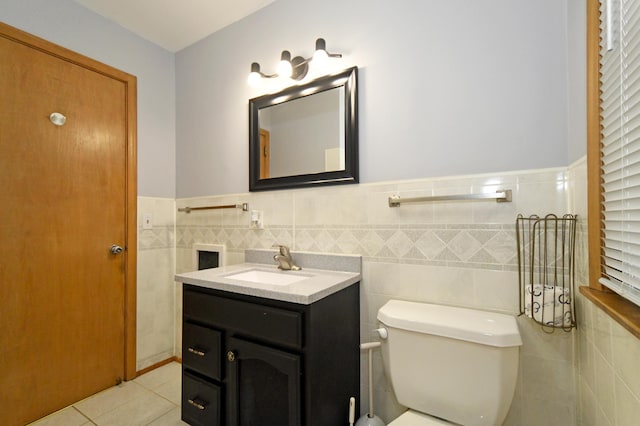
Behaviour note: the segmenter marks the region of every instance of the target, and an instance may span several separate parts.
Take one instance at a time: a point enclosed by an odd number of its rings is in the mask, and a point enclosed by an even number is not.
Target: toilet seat
[[[400,416],[387,425],[390,426],[451,426],[455,424],[436,418],[428,415],[411,410],[408,410]]]

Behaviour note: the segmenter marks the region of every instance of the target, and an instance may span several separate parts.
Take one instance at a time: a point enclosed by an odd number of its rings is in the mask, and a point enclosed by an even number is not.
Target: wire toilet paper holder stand
[[[569,332],[576,326],[575,304],[573,300],[575,293],[574,287],[575,279],[575,244],[577,215],[567,214],[559,217],[554,214],[549,214],[543,217],[518,215],[516,221],[516,235],[518,251],[519,302],[520,315],[526,315],[541,326],[546,333],[553,333],[556,328]]]

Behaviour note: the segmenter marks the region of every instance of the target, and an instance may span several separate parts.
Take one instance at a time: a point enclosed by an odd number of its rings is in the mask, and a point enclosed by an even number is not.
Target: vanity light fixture
[[[335,53],[329,53],[326,49],[326,41],[322,38],[317,38],[315,45],[315,50],[312,57],[306,59],[300,56],[291,58],[291,53],[287,50],[283,50],[275,74],[266,74],[260,71],[260,64],[255,62],[251,64],[251,71],[248,78],[248,84],[254,88],[260,85],[262,78],[272,78],[281,77],[290,78],[298,81],[303,79],[308,72],[309,63],[315,63],[319,65],[325,64],[329,58],[341,58],[343,54]]]

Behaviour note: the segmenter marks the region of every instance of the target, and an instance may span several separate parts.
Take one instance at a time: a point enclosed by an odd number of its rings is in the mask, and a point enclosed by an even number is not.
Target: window
[[[601,37],[600,49],[601,89],[601,175],[602,181],[601,198],[603,229],[603,274],[599,282],[640,306],[640,0],[603,0],[601,7],[600,29]]]
[[[590,0],[588,8],[588,88],[589,140],[588,144],[589,186],[589,232],[591,289],[602,290],[604,285],[638,306],[630,308],[640,312],[640,0]],[[630,307],[626,302],[616,302],[621,308],[609,313],[615,318],[622,311],[629,311]]]

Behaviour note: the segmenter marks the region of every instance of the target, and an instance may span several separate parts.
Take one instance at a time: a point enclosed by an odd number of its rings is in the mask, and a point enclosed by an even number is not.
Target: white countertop
[[[302,304],[310,304],[361,280],[361,273],[335,271],[320,269],[311,269],[305,268],[299,271],[281,271],[274,266],[258,263],[244,263],[235,265],[178,274],[174,277],[176,281],[197,286],[247,295]],[[247,270],[258,270],[278,274],[303,276],[308,278],[290,284],[266,284],[239,280],[227,277]]]

